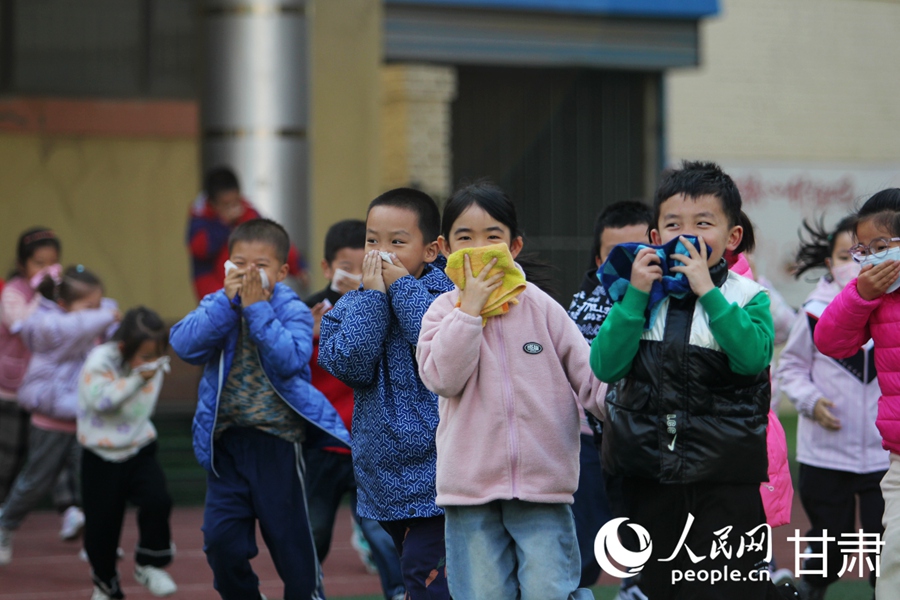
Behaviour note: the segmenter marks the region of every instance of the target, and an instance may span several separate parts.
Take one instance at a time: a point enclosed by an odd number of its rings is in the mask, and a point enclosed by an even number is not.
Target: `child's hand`
[[[883,295],[886,291],[896,280],[900,273],[900,261],[892,260],[888,260],[878,265],[867,265],[863,266],[857,281],[857,290],[860,296],[864,299],[870,301]]]
[[[815,421],[823,427],[830,430],[837,430],[841,429],[841,422],[829,409],[834,407],[834,403],[826,398],[820,398],[816,403],[813,410],[813,417]]]
[[[702,237],[698,235],[699,250],[688,240],[683,235],[678,238],[688,250],[689,256],[681,254],[672,254],[671,258],[684,262],[683,266],[671,267],[671,271],[683,273],[688,279],[691,289],[699,298],[714,288],[709,271],[706,245]]]
[[[314,322],[313,329],[313,337],[319,337],[320,335],[321,322],[324,314],[333,308],[331,305],[323,301],[318,303],[311,308],[311,311]]]
[[[375,290],[386,294],[386,289],[383,274],[383,261],[378,250],[372,250],[366,254],[363,263],[363,277],[362,281],[364,290]]]
[[[638,252],[633,263],[630,284],[637,289],[649,294],[652,287],[652,283],[662,279],[662,269],[659,263],[659,258],[656,254],[654,249],[650,248],[643,248]]]
[[[402,277],[410,274],[400,261],[396,255],[392,253],[391,257],[393,264],[383,260],[382,263],[382,273],[385,287],[388,288],[397,280]]]
[[[491,269],[497,264],[497,258],[492,259],[488,264],[484,266],[477,277],[472,274],[470,255],[466,254],[464,258],[465,290],[460,290],[459,294],[461,311],[472,316],[479,316],[492,292],[501,286],[504,275],[503,271],[489,278],[486,278]]]
[[[226,276],[224,282],[224,290],[229,300],[233,300],[236,295],[241,292],[244,276],[247,272],[247,269],[243,268],[231,270]]]
[[[251,267],[244,277],[244,281],[242,286],[241,297],[242,304],[245,308],[259,301],[265,301],[269,299],[270,293],[262,287],[262,282],[259,270]]]

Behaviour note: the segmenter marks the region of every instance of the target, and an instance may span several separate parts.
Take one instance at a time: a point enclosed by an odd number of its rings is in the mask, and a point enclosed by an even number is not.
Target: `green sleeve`
[[[715,339],[729,358],[732,371],[742,375],[755,375],[764,370],[770,363],[773,355],[774,335],[774,327],[770,309],[769,293],[761,291],[743,308],[734,303],[729,303],[717,287],[701,297],[700,302],[709,316],[710,328]]]
[[[638,350],[640,340],[644,330],[645,313],[649,300],[649,294],[629,285],[622,302],[614,304],[602,325],[591,346],[590,361],[591,368],[599,380],[612,383],[622,378],[629,372],[633,360]]]

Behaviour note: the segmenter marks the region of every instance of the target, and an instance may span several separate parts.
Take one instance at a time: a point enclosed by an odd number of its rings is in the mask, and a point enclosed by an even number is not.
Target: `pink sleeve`
[[[480,348],[483,337],[482,319],[465,313],[455,307],[456,291],[443,294],[430,306],[423,319],[416,351],[420,377],[428,389],[442,397],[448,398],[457,397],[461,395],[469,379],[476,370],[480,357]]]
[[[590,346],[585,343],[584,338],[574,322],[556,302],[548,298],[550,304],[547,309],[550,328],[556,350],[571,386],[577,397],[579,404],[586,410],[602,421],[606,417],[603,408],[608,385],[595,377],[590,366]]]
[[[828,356],[838,359],[852,357],[871,338],[868,323],[872,312],[881,305],[882,297],[867,301],[859,295],[856,285],[856,280],[852,280],[825,309],[816,326],[814,334],[815,344],[819,351]]]
[[[36,306],[35,302],[28,301],[22,293],[11,286],[7,285],[0,294],[0,321],[8,330],[14,324],[27,318]]]

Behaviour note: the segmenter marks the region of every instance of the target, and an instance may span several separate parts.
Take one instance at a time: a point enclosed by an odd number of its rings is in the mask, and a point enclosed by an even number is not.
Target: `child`
[[[18,391],[30,359],[31,354],[18,335],[12,333],[13,327],[27,318],[37,306],[40,298],[35,289],[42,279],[46,269],[58,263],[61,249],[59,239],[52,230],[40,226],[25,231],[19,236],[16,254],[16,267],[0,294],[0,504],[4,501],[16,476],[23,465],[27,451],[27,437],[29,425],[29,415],[17,402]]]
[[[647,243],[653,215],[649,207],[641,201],[621,201],[605,207],[595,221],[589,269],[585,275],[581,290],[574,295],[568,310],[569,315],[575,322],[589,346],[593,340],[613,304],[597,276],[598,269],[615,246],[622,243]],[[582,563],[582,576],[578,587],[589,587],[597,581],[601,571],[594,554],[594,541],[599,528],[614,515],[619,516],[625,510],[621,505],[621,478],[609,478],[603,473],[598,452],[601,445],[601,421],[587,416],[579,405],[581,420],[581,441],[579,481],[572,506]],[[623,580],[624,588],[634,584],[636,577]],[[591,426],[597,431],[594,435]]]
[[[326,447],[321,449],[309,449],[306,456],[306,478],[310,520],[319,560],[324,561],[329,552],[335,515],[345,494],[350,493],[351,509],[371,552],[371,557],[379,573],[386,600],[403,599],[404,591],[398,556],[389,535],[375,520],[356,516],[356,484],[350,450],[344,447]],[[306,303],[311,309],[314,321],[313,353],[310,363],[313,385],[325,395],[339,413],[345,426],[350,430],[353,410],[353,390],[318,365],[319,337],[322,315],[333,307],[344,294],[358,288],[362,278],[362,266],[365,255],[366,226],[364,221],[351,219],[338,222],[330,227],[325,237],[325,247],[322,268],[329,285],[323,290],[307,299]]]
[[[117,551],[127,502],[138,506],[139,539],[135,554],[135,579],[157,597],[174,594],[178,587],[162,568],[170,563],[174,554],[170,539],[169,518],[172,506],[164,474],[157,459],[156,431],[149,417],[154,411],[169,358],[163,356],[167,346],[167,331],[160,317],[148,308],[140,307],[126,313],[112,340],[93,349],[86,360],[80,379],[77,430],[78,441],[82,448],[82,484],[85,525],[85,549],[92,568],[92,578],[95,585],[92,600],[124,599],[116,567]]]
[[[349,437],[336,411],[310,383],[309,361],[312,350],[312,318],[308,308],[283,281],[288,273],[287,259],[290,245],[287,233],[279,224],[267,219],[255,219],[236,227],[228,241],[230,260],[236,267],[225,276],[224,288],[203,298],[199,306],[171,329],[170,342],[176,353],[188,363],[205,365],[193,427],[195,455],[208,474],[204,522],[204,549],[214,575],[214,584],[223,599],[259,597],[259,582],[248,561],[258,553],[255,541],[255,524],[258,519],[266,545],[285,587],[285,600],[307,600],[321,593],[321,575],[307,518],[300,445],[324,442],[349,444]],[[262,273],[270,285],[264,288]]]
[[[33,354],[18,393],[19,403],[32,414],[28,455],[0,514],[0,564],[8,564],[12,557],[12,536],[27,515],[50,490],[62,470],[68,467],[73,474],[78,472],[80,452],[76,438],[76,415],[78,400],[78,375],[89,352],[120,317],[114,302],[103,297],[103,289],[100,279],[82,266],[65,269],[58,283],[48,274],[37,289],[43,296],[37,309],[17,328],[23,341]],[[74,502],[78,501],[77,479],[71,492]]]
[[[884,503],[879,485],[889,465],[889,454],[882,449],[880,435],[875,425],[879,388],[871,345],[868,341],[854,356],[843,360],[834,360],[817,351],[812,340],[821,314],[847,284],[859,275],[860,268],[850,254],[855,217],[846,217],[831,231],[803,222],[810,239],[802,243],[797,256],[796,278],[811,269],[826,268],[827,272],[809,296],[781,354],[777,371],[781,387],[800,414],[797,432],[797,459],[799,463],[799,494],[811,525],[808,535],[821,538],[825,529],[836,541],[827,545],[827,565],[820,558],[807,560],[804,569],[825,572],[825,576],[805,573],[800,588],[805,588],[804,599],[823,599],[828,585],[838,580],[844,557],[837,542],[843,534],[856,533],[857,497],[862,528],[867,533],[880,535]],[[825,550],[820,542],[812,542],[813,552],[821,557]],[[870,583],[875,584],[875,571],[870,574]]]
[[[192,205],[187,236],[187,242],[191,260],[192,275],[197,301],[222,288],[222,273],[229,256],[228,239],[235,226],[260,217],[260,213],[241,195],[238,178],[229,167],[216,167],[207,172],[204,181],[204,189]],[[305,281],[305,263],[296,248],[291,246],[287,260],[289,274]]]
[[[416,354],[423,382],[440,396],[440,421],[438,427],[437,503],[446,510],[447,570],[451,593],[454,598],[541,599],[594,598],[589,590],[579,588],[581,564],[570,505],[578,483],[579,427],[578,402],[600,415],[599,396],[602,386],[590,373],[589,350],[573,321],[554,299],[524,278],[513,260],[524,246],[513,204],[502,190],[484,181],[458,190],[445,205],[440,243],[442,253],[448,256],[448,274],[457,261],[463,264],[464,280],[457,279],[457,289],[442,295],[425,314]],[[496,311],[485,307],[504,301]]]
[[[366,223],[366,253],[362,273],[362,289],[346,293],[322,319],[319,365],[354,389],[353,436],[353,463],[357,484],[357,510],[360,517],[378,520],[391,536],[399,554],[405,587],[410,600],[449,598],[446,585],[443,512],[435,503],[435,432],[438,422],[437,397],[426,388],[419,377],[414,355],[423,316],[436,297],[453,287],[442,269],[445,262],[438,252],[437,239],[440,232],[440,212],[430,196],[415,189],[399,188],[384,193],[369,204]]]
[[[743,216],[739,192],[731,179],[713,163],[684,162],[682,168],[665,174],[655,197],[655,225],[650,240],[671,254],[664,265],[654,247],[637,250],[624,297],[613,306],[591,348],[591,366],[601,381],[618,382],[607,397],[601,462],[608,473],[624,476],[623,492],[630,519],[648,530],[654,554],[641,572],[641,589],[653,600],[668,598],[764,598],[769,588],[758,570],[763,566],[764,551],[735,552],[740,539],[766,523],[758,485],[767,479],[766,429],[770,398],[768,366],[772,356],[774,333],[767,292],[760,285],[729,271],[723,254],[741,244]],[[673,571],[694,568],[694,557],[704,556],[703,568],[741,572],[747,582],[674,581]],[[669,297],[662,292],[663,267],[668,268],[667,285],[674,280],[683,291]],[[676,243],[687,250],[672,253]],[[696,245],[684,236],[698,236]]]
[[[900,366],[896,348],[900,321],[900,295],[893,292],[899,287],[900,255],[900,188],[890,188],[874,194],[858,211],[854,234],[858,242],[849,252],[862,267],[859,277],[849,282],[823,312],[814,332],[814,340],[819,352],[836,359],[848,359],[856,355],[871,337],[874,343],[874,356],[882,395],[879,399],[876,425],[881,435],[883,448],[890,451],[888,471],[880,483],[885,507],[882,522],[884,526],[883,545],[880,555],[880,575],[876,580],[876,596],[880,598],[894,597],[900,587],[900,382],[896,376]],[[857,404],[856,410],[862,410],[862,404]]]

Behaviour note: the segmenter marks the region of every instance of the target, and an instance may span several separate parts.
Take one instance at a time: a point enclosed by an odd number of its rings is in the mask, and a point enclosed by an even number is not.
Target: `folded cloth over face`
[[[472,274],[477,277],[483,269],[494,257],[498,261],[485,278],[491,277],[501,272],[504,274],[500,287],[493,291],[481,312],[484,326],[488,317],[501,315],[508,312],[510,304],[517,304],[516,296],[520,294],[526,288],[526,280],[524,274],[516,265],[507,245],[502,243],[481,247],[467,248],[456,251],[448,257],[445,272],[449,279],[461,290],[465,290],[465,275],[464,256],[469,254]]]
[[[660,304],[667,296],[684,297],[691,289],[687,278],[682,272],[673,272],[671,267],[684,266],[682,262],[671,258],[671,254],[681,254],[689,256],[689,252],[678,237],[661,246],[637,243],[626,243],[615,246],[598,270],[598,277],[613,302],[621,301],[624,296],[630,282],[633,263],[639,251],[645,248],[652,248],[658,257],[663,274],[662,280],[654,281],[650,290],[648,306],[645,313],[645,329],[650,329],[655,321]],[[699,240],[694,236],[683,236],[697,248]],[[712,251],[707,244],[707,253]]]

